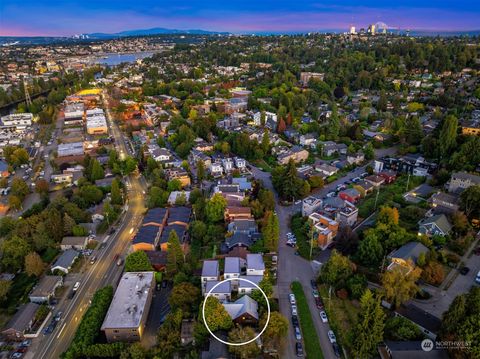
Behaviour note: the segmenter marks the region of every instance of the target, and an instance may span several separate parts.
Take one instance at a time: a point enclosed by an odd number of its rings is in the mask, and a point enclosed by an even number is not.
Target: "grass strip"
[[[319,359],[323,359],[323,355],[317,334],[308,304],[302,285],[296,281],[292,283],[292,291],[295,295],[302,334],[304,340],[305,346],[306,357],[310,359],[315,358]]]

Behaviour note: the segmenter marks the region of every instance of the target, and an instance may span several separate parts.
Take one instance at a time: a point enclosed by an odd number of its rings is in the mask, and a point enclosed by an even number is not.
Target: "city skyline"
[[[358,5],[352,1],[344,1],[340,3],[332,1],[317,2],[305,0],[298,1],[293,4],[268,0],[258,4],[234,1],[226,5],[222,2],[213,0],[199,4],[192,2],[181,4],[162,4],[149,0],[134,4],[124,1],[105,0],[81,4],[71,1],[55,4],[49,1],[23,1],[21,5],[12,0],[4,0],[0,6],[0,36],[71,36],[76,34],[101,32],[112,33],[134,29],[145,29],[157,27],[181,29],[198,29],[236,33],[301,32],[347,29],[352,25],[360,28],[381,21],[385,23],[391,28],[438,31],[463,31],[478,30],[480,26],[480,5],[468,0],[450,1],[439,4],[433,1],[427,1],[420,4],[411,0],[403,1],[401,5],[392,5],[379,1],[371,1]]]

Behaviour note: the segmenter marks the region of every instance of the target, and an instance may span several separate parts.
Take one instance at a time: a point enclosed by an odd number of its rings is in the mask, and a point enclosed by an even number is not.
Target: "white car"
[[[296,341],[297,340],[301,340],[302,338],[300,330],[298,326],[296,326],[294,330],[295,332]]]
[[[76,282],[73,287],[74,292],[75,291],[79,288],[80,284],[80,282]]]
[[[329,330],[328,333],[328,337],[330,341],[332,344],[335,343],[336,343],[336,338],[334,332],[331,330]]]
[[[296,303],[296,299],[294,294],[292,293],[290,293],[289,296],[290,303],[291,305],[295,305]]]
[[[327,193],[326,197],[329,198],[334,197],[335,196],[335,192],[330,192],[328,193]]]
[[[292,315],[297,315],[297,307],[296,305],[292,305],[291,307]]]
[[[320,314],[319,312],[322,321],[323,323],[327,323],[328,322],[328,318],[325,312],[326,311],[320,311]]]

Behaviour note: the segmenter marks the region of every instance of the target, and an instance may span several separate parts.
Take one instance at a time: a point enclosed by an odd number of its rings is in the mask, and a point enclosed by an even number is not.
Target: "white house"
[[[237,278],[241,275],[241,268],[244,261],[242,258],[236,257],[226,257],[225,259],[224,272],[224,279],[228,279]],[[233,280],[231,281],[233,289],[237,289],[238,285],[238,281],[237,280]]]
[[[246,166],[246,162],[245,159],[239,157],[235,157],[234,159],[235,165],[239,170],[244,170]]]
[[[265,125],[268,121],[276,123],[277,121],[277,116],[275,113],[269,112],[265,112]],[[260,112],[256,112],[253,117],[254,120],[254,124],[257,126],[261,126],[261,121],[262,113]]]
[[[232,286],[230,281],[221,283],[212,290],[213,287],[219,283],[221,282],[218,281],[207,281],[206,283],[206,287],[204,292],[204,296],[206,296],[206,294],[210,292],[210,296],[212,296],[216,298],[221,302],[227,301],[230,300],[231,296]]]
[[[206,284],[209,281],[217,281],[219,278],[219,265],[218,261],[214,260],[207,260],[203,262],[202,273],[201,277],[202,289],[204,292]]]
[[[231,172],[233,169],[233,161],[229,158],[225,158],[223,159],[222,160],[223,167],[226,173]]]
[[[265,269],[265,266],[262,255],[257,253],[248,253],[247,256],[246,260],[247,264],[247,268],[246,272],[247,276],[261,276],[263,277]]]
[[[215,163],[211,163],[210,168],[210,173],[215,177],[223,175],[223,168],[222,164],[218,162],[213,162]]]
[[[239,280],[238,287],[238,294],[240,295],[247,294],[251,294],[253,290],[258,289],[256,286],[250,283],[243,280]],[[262,279],[263,279],[263,275],[249,275],[245,276],[242,276],[238,277],[241,279],[245,279],[258,285],[259,285]]]

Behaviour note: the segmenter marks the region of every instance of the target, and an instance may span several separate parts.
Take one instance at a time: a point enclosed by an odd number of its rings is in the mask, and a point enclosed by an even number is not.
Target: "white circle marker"
[[[202,308],[202,315],[204,323],[209,333],[217,340],[227,345],[235,346],[239,346],[246,345],[256,340],[263,334],[267,327],[269,323],[271,311],[270,310],[270,305],[266,293],[255,283],[247,279],[241,278],[228,278],[221,281],[216,284],[207,292]],[[267,304],[267,312],[268,310],[267,319],[265,325],[259,334],[253,338],[245,342],[237,343],[232,343],[221,339],[214,334],[209,327],[206,320],[205,315],[205,308],[206,302],[208,298],[211,294],[214,289],[221,284],[230,281],[234,280],[238,280],[247,282],[255,286],[261,292],[265,299]]]

